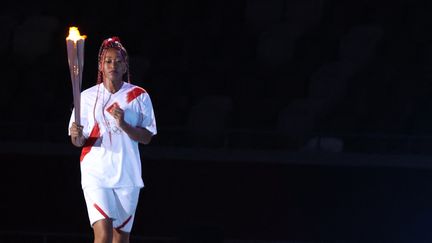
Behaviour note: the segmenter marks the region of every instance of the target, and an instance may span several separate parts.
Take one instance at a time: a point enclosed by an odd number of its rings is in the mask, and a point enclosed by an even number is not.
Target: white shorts
[[[85,201],[86,201],[87,208],[90,224],[93,228],[94,223],[102,219],[111,219],[113,222],[113,228],[126,232],[131,232],[140,191],[141,187],[126,187],[124,188],[87,188],[83,189]]]

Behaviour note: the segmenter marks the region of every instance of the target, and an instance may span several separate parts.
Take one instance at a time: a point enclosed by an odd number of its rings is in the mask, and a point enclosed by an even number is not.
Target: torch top
[[[79,31],[77,27],[70,27],[69,30],[69,34],[66,39],[67,40],[71,40],[75,42],[77,42],[77,41],[82,39],[83,40],[88,36],[84,35],[81,36]]]

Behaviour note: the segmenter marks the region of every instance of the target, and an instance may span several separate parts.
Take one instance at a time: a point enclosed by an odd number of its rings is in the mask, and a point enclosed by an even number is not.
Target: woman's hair
[[[100,46],[98,57],[98,67],[97,84],[102,83],[103,81],[103,75],[102,70],[104,58],[105,55],[107,50],[111,48],[118,50],[119,50],[126,64],[127,70],[123,77],[123,80],[125,80],[130,83],[129,62],[129,57],[126,50],[121,43],[120,38],[116,36],[105,39]]]

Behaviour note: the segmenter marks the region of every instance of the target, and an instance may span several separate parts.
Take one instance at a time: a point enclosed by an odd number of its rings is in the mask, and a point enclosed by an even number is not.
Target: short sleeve
[[[156,120],[152,103],[151,99],[148,93],[143,93],[139,99],[140,105],[140,112],[142,116],[142,118],[140,121],[139,126],[144,128],[146,129],[154,135],[156,135],[157,131]]]
[[[80,122],[83,127],[83,136],[87,138],[91,132],[90,123],[89,119],[90,119],[87,107],[87,103],[84,95],[82,95],[81,98],[81,105],[80,118],[81,116]],[[71,114],[68,127],[68,134],[70,137],[70,129],[72,125],[72,124],[75,120],[75,108],[73,108]]]
[[[73,108],[70,118],[68,128],[68,133],[69,137],[71,135],[70,133],[70,129],[74,120],[75,120],[75,114],[74,116],[75,110],[75,108]]]

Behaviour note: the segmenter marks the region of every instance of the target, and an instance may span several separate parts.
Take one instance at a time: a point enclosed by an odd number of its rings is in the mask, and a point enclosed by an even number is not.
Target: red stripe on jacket
[[[127,93],[127,102],[129,103],[135,99],[136,98],[143,93],[147,93],[146,92],[143,88],[139,87],[136,87],[134,88],[130,91]]]
[[[100,131],[98,123],[96,123],[92,130],[83,147],[82,152],[80,158],[81,163],[82,161],[87,154],[88,154],[95,143],[100,136]]]

